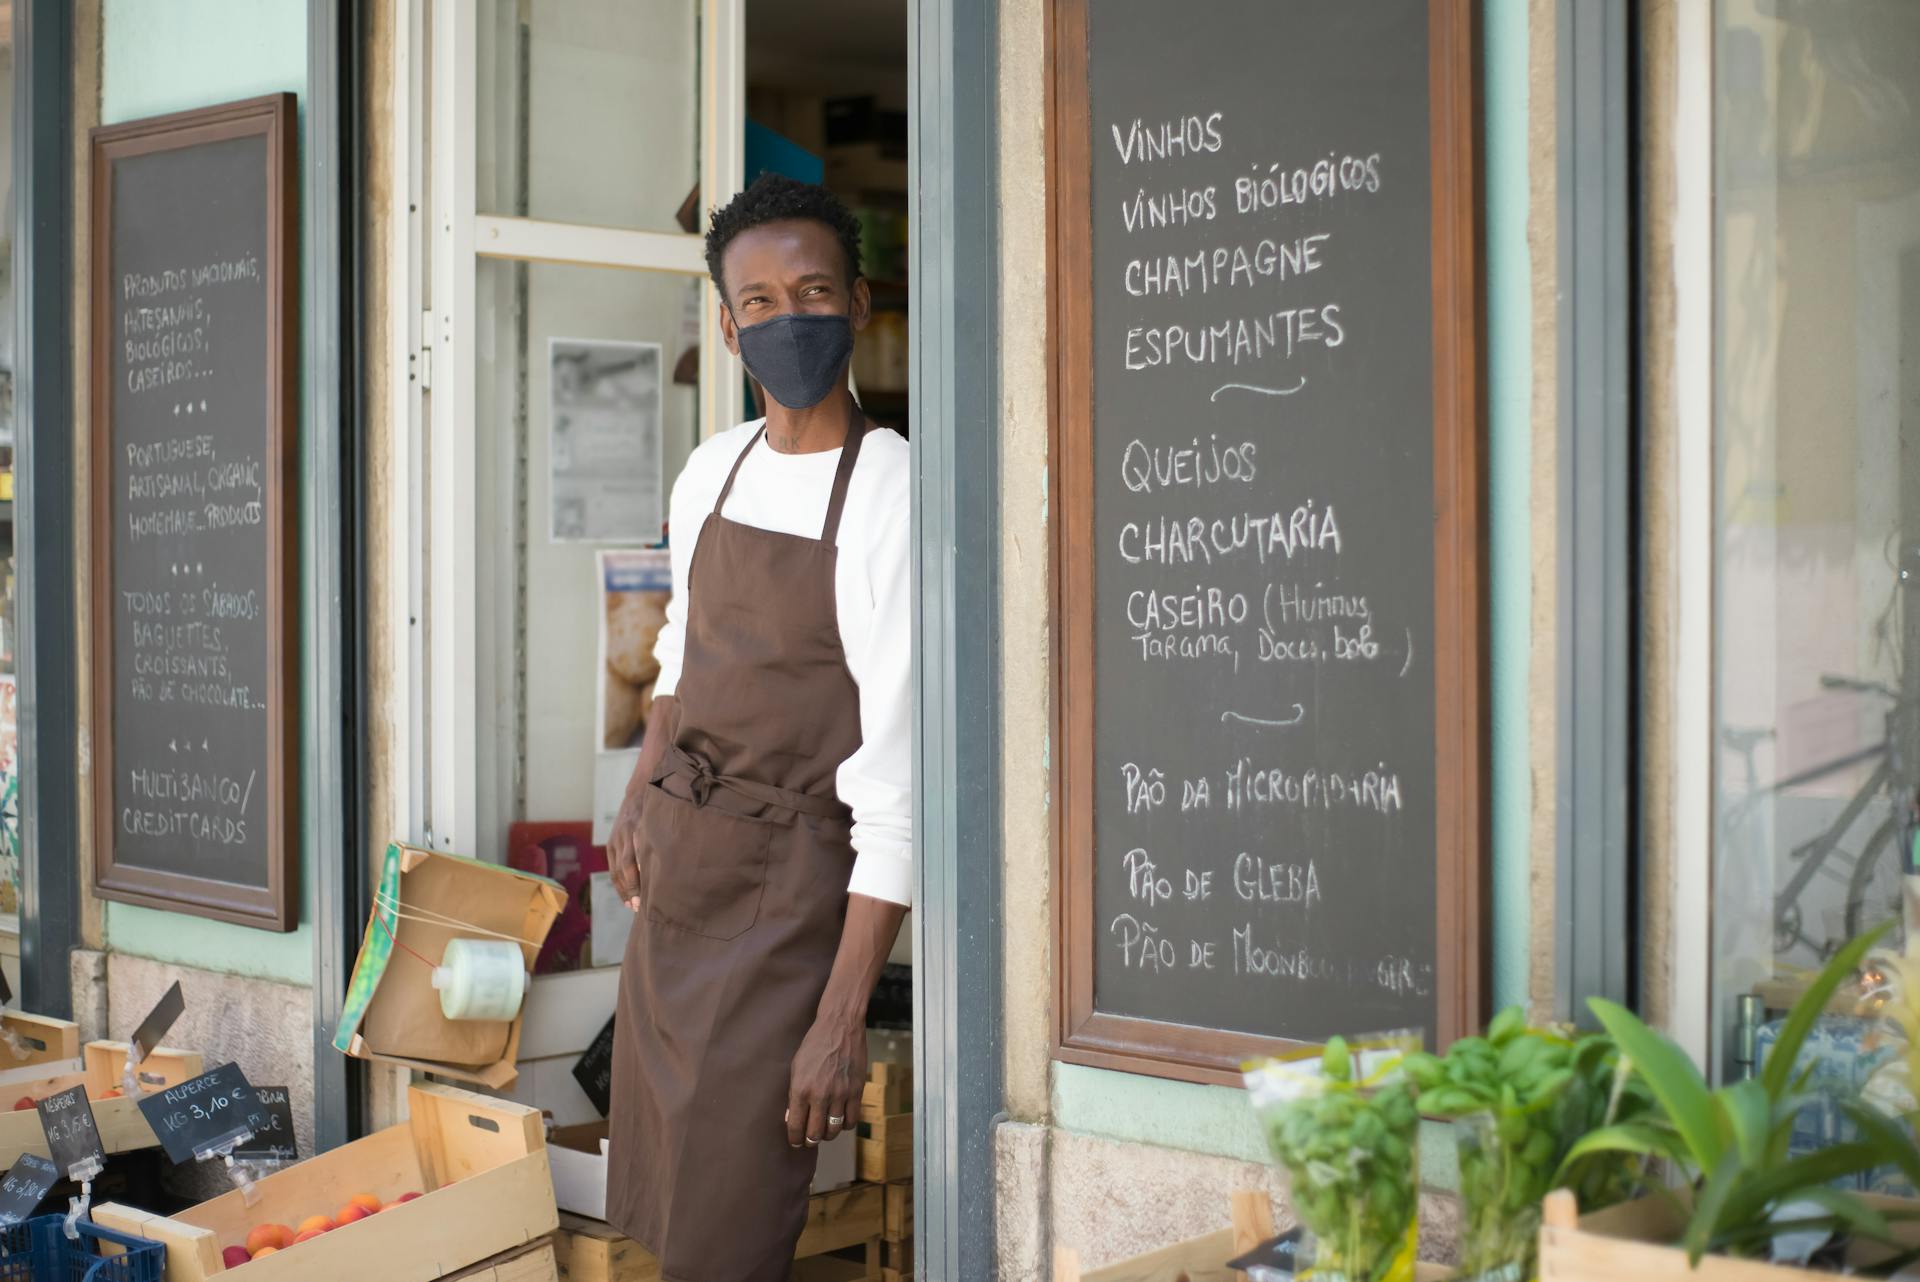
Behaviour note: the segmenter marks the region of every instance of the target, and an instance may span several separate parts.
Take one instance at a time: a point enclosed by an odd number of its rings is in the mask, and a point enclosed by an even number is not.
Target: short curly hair
[[[709,228],[705,237],[705,256],[710,275],[723,300],[728,298],[722,270],[723,255],[733,240],[746,231],[772,222],[799,219],[818,221],[833,231],[845,255],[849,285],[861,275],[861,227],[845,204],[823,186],[802,182],[771,172],[763,172],[746,188],[725,205],[711,211]]]

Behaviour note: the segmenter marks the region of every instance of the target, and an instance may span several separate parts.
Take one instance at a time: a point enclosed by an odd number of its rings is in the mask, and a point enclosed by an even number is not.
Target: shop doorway
[[[570,1071],[613,1009],[620,951],[590,850],[616,806],[649,705],[646,637],[658,627],[663,584],[655,577],[672,483],[698,442],[755,415],[753,388],[721,344],[700,239],[704,214],[766,168],[823,181],[860,217],[876,319],[857,347],[852,382],[875,422],[911,432],[910,359],[910,0],[413,0],[396,51],[395,206],[390,338],[392,435],[386,458],[398,535],[386,567],[392,671],[402,674],[389,707],[397,729],[388,829],[434,849],[537,870],[564,881],[585,911],[562,923],[566,942],[532,996],[568,1017],[527,1022],[514,1093],[566,1123],[598,1115]],[[874,1055],[911,1065],[915,1003],[911,916],[871,1009]],[[986,1024],[969,1045],[992,1060],[997,1030]],[[604,466],[615,443],[639,459]]]

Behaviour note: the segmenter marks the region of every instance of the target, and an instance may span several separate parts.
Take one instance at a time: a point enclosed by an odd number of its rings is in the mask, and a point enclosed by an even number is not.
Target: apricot
[[[36,1107],[36,1101],[30,1096],[23,1096],[13,1104],[13,1111],[20,1111],[31,1110]]]
[[[315,1215],[303,1220],[298,1227],[299,1234],[314,1233],[323,1233],[337,1227],[334,1221],[325,1215]]]
[[[380,1198],[367,1193],[358,1193],[348,1199],[351,1204],[359,1207],[369,1214],[377,1212],[382,1209],[383,1205]]]
[[[396,1199],[396,1203],[405,1203],[419,1198],[423,1195],[418,1192],[407,1192]]]
[[[250,1260],[258,1260],[264,1257],[278,1252],[281,1248],[274,1246],[265,1246],[252,1254]]]
[[[256,1255],[262,1247],[283,1248],[292,1244],[295,1232],[284,1224],[262,1224],[254,1227],[248,1234],[245,1245],[250,1254]]]
[[[99,1098],[103,1099],[116,1098],[122,1097],[122,1091],[118,1087],[104,1092]]]
[[[349,1202],[336,1213],[336,1222],[338,1226],[343,1226],[368,1216],[371,1212],[357,1203]]]
[[[248,1250],[243,1246],[234,1245],[224,1248],[222,1254],[222,1261],[225,1268],[234,1268],[246,1263],[252,1258]]]
[[[294,1244],[299,1244],[322,1236],[327,1230],[315,1228],[304,1230],[295,1237]]]

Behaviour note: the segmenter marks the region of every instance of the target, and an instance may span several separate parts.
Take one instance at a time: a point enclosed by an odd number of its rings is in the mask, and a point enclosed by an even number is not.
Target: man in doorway
[[[671,493],[673,596],[655,649],[661,670],[643,746],[610,841],[614,884],[637,916],[623,963],[615,1034],[608,1221],[658,1256],[663,1278],[689,1282],[785,1282],[805,1219],[818,1148],[855,1119],[867,1073],[866,1006],[911,900],[911,713],[909,449],[898,433],[869,425],[847,385],[851,350],[871,311],[855,219],[825,189],[766,174],[712,216],[705,247],[726,343],[766,391],[766,417],[720,434],[695,450]]]

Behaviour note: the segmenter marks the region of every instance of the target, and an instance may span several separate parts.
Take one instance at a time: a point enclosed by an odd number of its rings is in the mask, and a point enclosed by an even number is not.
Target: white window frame
[[[1715,778],[1713,663],[1715,440],[1713,384],[1714,302],[1714,32],[1713,0],[1683,0],[1676,8],[1674,167],[1674,369],[1676,422],[1675,501],[1674,667],[1669,710],[1673,732],[1672,840],[1674,880],[1670,946],[1673,982],[1669,1031],[1700,1065],[1710,1065],[1714,1040],[1712,959]]]
[[[493,728],[479,695],[477,551],[483,534],[476,485],[476,276],[482,258],[558,263],[667,273],[706,280],[701,236],[591,226],[482,214],[477,207],[478,16],[470,0],[409,0],[396,33],[392,191],[398,193],[388,229],[392,251],[388,306],[395,321],[386,358],[408,378],[392,380],[390,451],[393,541],[386,564],[390,617],[407,623],[392,630],[388,662],[406,681],[388,705],[396,764],[405,763],[404,780],[397,780],[389,828],[433,849],[497,859],[505,844],[479,803],[483,793],[481,741]],[[744,0],[700,0],[700,193],[712,204],[741,189],[744,164]],[[742,417],[742,381],[736,360],[726,355],[718,324],[716,293],[705,282],[702,351],[699,374],[698,425],[702,439]]]

